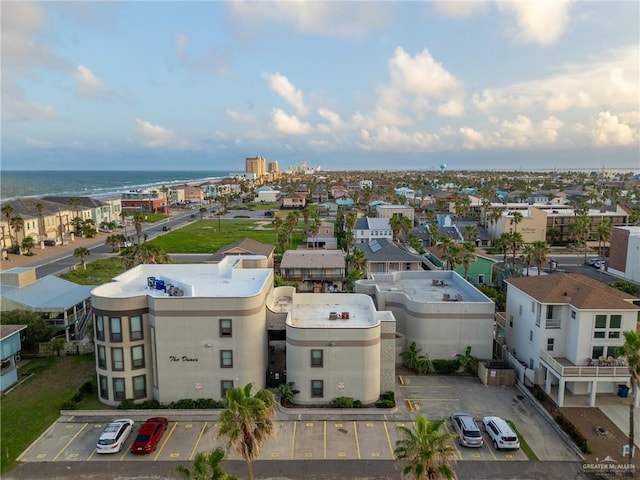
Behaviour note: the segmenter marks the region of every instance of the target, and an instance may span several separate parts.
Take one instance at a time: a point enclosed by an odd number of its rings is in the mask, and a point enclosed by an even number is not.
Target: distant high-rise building
[[[265,158],[259,156],[257,157],[246,157],[246,167],[245,169],[246,173],[252,173],[256,175],[256,177],[260,178],[266,174],[266,162]]]
[[[278,161],[272,161],[268,163],[268,166],[267,171],[270,172],[278,172],[279,170]]]

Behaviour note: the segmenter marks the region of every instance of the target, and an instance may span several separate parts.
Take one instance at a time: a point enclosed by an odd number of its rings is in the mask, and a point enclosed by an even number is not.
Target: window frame
[[[547,344],[546,351],[551,352],[554,350],[555,346],[555,338],[550,337],[552,338],[547,338]]]
[[[102,315],[96,315],[95,320],[95,322],[96,340],[100,341],[104,341],[105,339],[104,318]]]
[[[324,350],[322,349],[311,349],[310,354],[310,364],[311,368],[323,368],[324,366]],[[314,357],[314,353],[318,353],[318,351],[320,355],[319,357],[319,361],[318,363],[318,358]]]
[[[107,364],[106,347],[102,345],[97,345],[97,358],[98,368],[105,369],[106,371],[107,367]]]
[[[232,380],[222,380],[220,381],[221,393],[221,398],[226,398],[226,392],[231,389],[234,388],[234,381]]]
[[[121,317],[109,317],[109,334],[110,342],[118,343],[123,341],[122,328],[122,321]],[[119,332],[117,332],[113,329],[114,325],[118,325]]]
[[[146,374],[132,377],[133,399],[140,399],[145,398],[147,395]],[[142,390],[136,389],[136,381],[142,381],[144,387]]]
[[[112,379],[113,391],[114,395],[113,400],[126,400],[126,383],[124,377],[114,377]],[[118,388],[118,384],[122,385],[121,396]]]
[[[144,345],[137,345],[130,348],[131,353],[131,368],[136,369],[145,368],[145,358]],[[142,355],[139,359],[135,359],[134,352],[140,351]]]
[[[114,371],[124,371],[124,352],[122,347],[111,347],[111,370]],[[121,368],[117,368],[116,366],[117,358],[116,352],[119,352],[120,360],[122,364]]]
[[[233,368],[233,350],[220,350],[220,368]],[[229,354],[230,363],[227,365],[225,365],[225,354]]]
[[[134,341],[135,340],[144,340],[143,325],[143,320],[141,315],[134,316],[129,317],[129,328],[130,340]],[[139,321],[139,330],[134,330],[134,320]]]
[[[311,382],[311,398],[324,398],[324,380],[316,379],[312,379]],[[315,393],[318,388],[315,384],[319,384],[319,393]]]
[[[98,389],[99,391],[99,397],[103,399],[109,399],[109,390],[108,385],[109,387],[108,377],[104,375],[99,375]]]
[[[219,336],[222,338],[229,338],[233,337],[233,324],[232,319],[225,318],[223,319],[219,319]],[[223,326],[223,322],[228,322],[228,328]],[[228,334],[227,332],[228,329]]]

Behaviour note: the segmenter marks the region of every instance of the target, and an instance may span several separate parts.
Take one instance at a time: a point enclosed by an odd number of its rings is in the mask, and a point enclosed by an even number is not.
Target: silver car
[[[453,412],[451,415],[451,422],[455,431],[458,433],[458,442],[461,446],[478,448],[483,446],[484,441],[480,429],[471,415],[464,412]]]

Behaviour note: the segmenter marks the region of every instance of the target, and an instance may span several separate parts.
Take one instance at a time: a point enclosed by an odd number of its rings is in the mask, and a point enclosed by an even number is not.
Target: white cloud
[[[516,25],[510,25],[508,34],[518,43],[534,43],[544,46],[552,45],[563,35],[569,22],[569,10],[573,3],[569,0],[551,0],[547,1],[535,0],[508,0],[497,2],[499,11],[514,15]]]
[[[155,148],[165,146],[171,143],[175,136],[175,133],[158,125],[155,125],[145,120],[136,117],[136,123],[138,132],[140,135],[142,144],[148,147]]]
[[[454,117],[461,117],[465,112],[464,105],[462,101],[456,100],[451,100],[447,102],[440,105],[437,109],[438,114],[443,116]]]
[[[290,105],[294,107],[300,115],[307,115],[309,112],[309,108],[305,105],[302,91],[296,88],[285,76],[278,73],[272,75],[272,74],[263,73],[262,76],[267,82],[270,89],[276,93]]]
[[[618,116],[608,111],[600,112],[593,128],[590,133],[595,145],[600,146],[627,146],[638,145],[640,138],[637,123],[635,129],[628,125],[621,122]]]
[[[311,127],[309,123],[303,122],[295,116],[288,116],[283,110],[276,108],[272,109],[271,122],[272,120],[271,126],[277,133],[289,135],[301,135],[309,133],[311,131]]]
[[[466,18],[479,13],[483,13],[487,11],[490,3],[476,0],[474,1],[463,1],[459,0],[455,1],[447,0],[439,0],[435,2],[435,8],[436,12],[453,17]]]
[[[425,49],[420,53],[412,57],[401,47],[396,47],[393,57],[389,61],[389,67],[392,84],[415,94],[430,96],[437,96],[458,87],[459,83],[454,76],[450,73],[439,63],[435,61],[429,51]]]
[[[82,65],[78,65],[75,70],[73,75],[76,82],[76,86],[79,93],[85,96],[90,96],[99,94],[105,91],[105,88],[101,80],[96,77],[90,69]]]
[[[299,1],[274,2],[236,1],[230,3],[231,12],[237,19],[243,34],[254,32],[258,26],[270,22],[284,23],[291,24],[298,33],[309,35],[320,35],[334,37],[361,37],[371,31],[384,28],[390,23],[390,9],[394,9],[393,5],[378,4],[369,2],[317,2]]]
[[[343,129],[347,126],[338,114],[329,109],[324,108],[320,108],[317,112],[323,118],[328,121],[328,124],[319,124],[317,127],[319,131],[325,133],[338,131]]]
[[[557,141],[559,137],[559,130],[566,124],[553,116],[551,116],[541,122],[541,134],[543,139],[551,143],[553,143]]]
[[[239,112],[229,109],[227,109],[226,112],[227,117],[233,121],[238,123],[249,124],[255,124],[257,120],[255,116],[256,115]]]
[[[488,148],[492,145],[490,139],[486,137],[486,135],[481,132],[470,127],[463,127],[459,129],[459,132],[462,136],[464,149],[473,150],[480,148]]]

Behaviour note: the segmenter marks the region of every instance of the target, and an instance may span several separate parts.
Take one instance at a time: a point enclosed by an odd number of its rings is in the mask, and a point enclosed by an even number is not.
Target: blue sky
[[[301,162],[330,169],[431,169],[444,162],[452,169],[589,168],[609,167],[640,169],[640,47],[640,8],[638,2],[577,2],[555,1],[441,2],[2,2],[2,169],[182,169],[238,170],[244,167],[244,157],[260,155],[279,162],[282,169]]]

